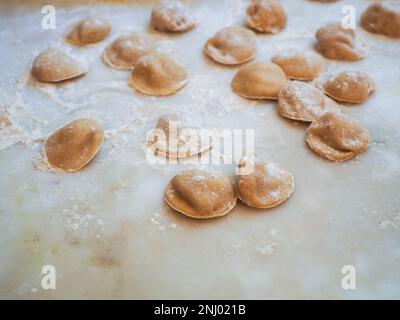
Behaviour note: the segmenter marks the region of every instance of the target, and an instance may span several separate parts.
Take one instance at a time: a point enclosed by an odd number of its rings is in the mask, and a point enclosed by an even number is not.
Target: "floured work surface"
[[[381,298],[400,298],[400,121],[400,41],[371,34],[358,27],[357,36],[367,47],[366,58],[357,62],[345,63],[330,60],[325,73],[359,69],[372,76],[377,86],[377,92],[363,105],[341,107],[343,112],[362,123],[371,133],[370,150],[349,162],[335,163],[323,160],[309,150],[304,140],[306,126],[280,117],[275,110],[276,102],[244,100],[231,92],[230,83],[238,68],[217,65],[203,54],[203,45],[215,32],[226,26],[243,23],[247,1],[194,1],[189,3],[198,20],[198,25],[191,31],[181,34],[160,33],[149,28],[151,4],[141,0],[133,3],[95,3],[85,4],[66,1],[57,5],[57,30],[42,30],[41,23],[43,1],[16,1],[0,4],[0,58],[2,69],[0,84],[0,145],[0,287],[0,298]],[[294,175],[296,188],[291,198],[283,205],[271,210],[250,209],[240,204],[226,217],[209,221],[196,221],[176,213],[164,204],[163,194],[168,181],[180,170],[203,166],[177,165],[151,165],[145,158],[146,134],[161,116],[170,112],[187,117],[195,125],[216,128],[255,129],[256,154],[264,160],[279,163]],[[160,49],[178,60],[189,72],[189,82],[179,93],[168,97],[148,97],[135,92],[128,84],[129,72],[108,68],[101,60],[101,52],[114,38],[132,31],[147,32],[157,39]],[[44,137],[75,118],[94,118],[103,124],[106,140],[95,160],[78,173],[62,175],[48,171],[39,155]],[[327,22],[341,19],[342,2],[330,4],[282,0],[288,16],[288,25],[284,31],[273,36],[258,34],[258,51],[255,60],[266,60],[288,48],[313,48],[315,31]],[[56,85],[39,84],[30,78],[29,72],[32,60],[51,45],[85,57],[90,63],[90,70],[83,78]],[[114,29],[104,42],[85,48],[70,47],[61,38],[69,28],[90,13],[105,17]],[[40,283],[43,265],[54,265],[57,273],[56,290],[43,290]],[[345,291],[341,286],[344,265],[353,265],[357,272],[357,289]],[[356,6],[358,19],[370,1],[346,1]],[[213,169],[233,175],[235,165],[223,165]]]

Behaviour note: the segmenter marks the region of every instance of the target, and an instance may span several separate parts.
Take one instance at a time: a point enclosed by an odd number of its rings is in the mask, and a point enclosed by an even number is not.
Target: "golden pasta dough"
[[[188,75],[184,68],[167,55],[162,53],[154,53],[143,57],[140,59],[131,73],[130,82],[131,87],[144,94],[155,96],[164,96],[173,94],[180,90],[184,86],[185,86],[188,80]]]
[[[278,113],[282,116],[291,119],[301,121],[311,122],[318,119],[324,112],[338,110],[338,105],[331,99],[325,96],[324,91],[311,84],[298,81],[291,81],[286,84],[279,93],[279,99],[277,109]]]
[[[210,39],[206,42],[204,52],[216,62],[227,65],[234,65],[241,64],[250,60],[256,55],[256,36],[251,30],[238,26],[231,26],[223,29],[218,32]]]
[[[343,72],[329,79],[324,85],[325,93],[336,100],[345,102],[350,103],[361,103],[367,100],[370,96],[376,89],[375,85],[372,79],[363,72],[355,71],[346,71],[348,72]]]
[[[179,173],[171,180],[166,189],[165,194],[165,200],[168,205],[175,210],[187,216],[198,219],[205,219],[223,216],[230,212],[235,207],[237,200],[237,196],[234,184],[229,177],[210,173],[205,171],[195,170],[187,170]]]
[[[151,15],[151,22],[153,26],[156,30],[162,31],[177,32],[182,32],[187,31],[191,29],[195,26],[196,22],[195,16],[188,10],[188,8],[179,1],[161,0],[156,5],[153,9]]]
[[[326,112],[317,120],[313,122],[307,130],[306,135],[306,141],[312,150],[320,156],[331,161],[344,161],[349,160],[368,149],[370,139],[368,131],[362,127],[357,123],[349,118],[334,112]]]
[[[361,18],[361,25],[367,30],[373,33],[382,34],[389,37],[400,38],[400,6],[395,10],[385,6],[379,3],[372,3],[363,14]]]
[[[275,0],[253,0],[247,10],[247,24],[252,28],[259,32],[268,33],[274,34],[282,30],[286,27],[287,20],[287,16],[285,12],[283,7],[279,1]]]
[[[79,46],[83,46],[100,42],[104,40],[108,36],[111,31],[111,25],[105,20],[101,18],[97,17],[89,17],[79,22],[79,23],[74,26],[70,32],[66,35],[66,41],[74,45]]]
[[[278,99],[279,92],[287,81],[286,75],[279,66],[270,62],[266,61],[264,62],[254,62],[241,67],[235,76],[232,81],[232,88],[235,93],[245,98],[254,99]]]
[[[356,35],[354,30],[348,29],[344,29],[341,25],[341,23],[331,23],[317,30],[316,37],[318,42],[317,45],[318,49],[322,55],[329,59],[345,60],[350,61],[354,61],[359,60],[363,58],[363,52],[356,42]]]
[[[281,67],[281,68],[289,79],[302,80],[306,81],[316,79],[325,68],[325,60],[320,55],[315,53],[311,51],[289,50],[281,54],[277,55],[272,58],[272,62],[276,64]]]
[[[66,80],[75,78],[87,73],[88,69],[87,65],[71,57],[59,49],[50,48],[40,53],[33,63],[31,73],[33,77],[37,80],[42,82],[53,83],[60,82]]]
[[[211,144],[209,136],[203,136],[199,131],[192,128],[184,127],[181,126],[181,122],[176,119],[176,117],[171,116],[169,117],[163,117],[158,120],[156,126],[156,130],[148,138],[147,142],[148,146],[155,154],[168,159],[182,159],[194,156],[203,153],[211,148]]]
[[[47,139],[44,145],[44,153],[48,163],[52,166],[67,172],[73,172],[81,170],[85,166],[93,159],[100,149],[103,142],[103,130],[101,126],[97,121],[89,119],[78,119],[67,124],[50,135]]]
[[[267,163],[253,156],[244,156],[239,163],[238,173],[245,173],[237,175],[237,187],[239,199],[250,207],[261,208],[270,208],[278,206],[287,200],[291,195],[294,189],[294,180],[292,175],[287,171],[281,168],[277,165],[273,163]]]
[[[149,54],[155,50],[155,45],[153,40],[149,37],[145,35],[139,34],[133,34],[126,36],[122,36],[114,40],[104,51],[102,57],[104,62],[109,66],[116,69],[123,70],[128,70],[133,68],[139,59],[145,55]]]

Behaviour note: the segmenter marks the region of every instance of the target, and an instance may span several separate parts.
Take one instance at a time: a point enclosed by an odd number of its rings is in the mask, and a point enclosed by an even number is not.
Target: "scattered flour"
[[[256,247],[256,250],[260,255],[265,256],[270,256],[275,252],[277,245],[276,243],[272,243],[262,247]]]

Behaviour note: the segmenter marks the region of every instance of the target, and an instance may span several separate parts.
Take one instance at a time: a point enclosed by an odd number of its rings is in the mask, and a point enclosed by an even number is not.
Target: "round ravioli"
[[[50,48],[46,50],[39,54],[37,58],[33,62],[31,73],[33,77],[37,80],[42,82],[53,83],[60,82],[66,80],[75,78],[81,76],[88,72],[88,68],[87,64],[79,61],[73,58],[65,53],[59,49]]]
[[[289,79],[302,80],[306,81],[314,79],[319,76],[325,67],[325,60],[320,55],[310,51],[289,50],[289,51],[283,53],[275,56],[272,58],[272,62],[276,64],[281,67],[281,68]]]
[[[357,46],[356,41],[356,35],[353,29],[344,29],[340,23],[331,23],[317,30],[316,37],[318,42],[317,46],[321,54],[327,58],[330,59],[353,61],[359,60],[363,58],[363,52],[360,47]]]
[[[247,10],[247,24],[253,29],[259,32],[268,33],[274,34],[282,30],[286,27],[287,20],[287,16],[285,12],[283,7],[279,1],[275,0],[253,0]]]
[[[238,196],[240,200],[250,207],[261,208],[271,208],[279,205],[286,201],[291,195],[294,189],[294,180],[292,175],[287,171],[281,168],[277,165],[273,163],[267,163],[253,156],[244,156],[239,163],[237,179],[237,184]]]
[[[205,45],[205,53],[215,61],[222,64],[229,65],[234,65],[241,64],[250,60],[256,55],[256,36],[251,30],[238,26],[231,26],[223,29],[216,33],[213,38],[208,40]]]
[[[398,4],[396,9],[395,6],[389,7],[388,4],[372,3],[366,10],[363,14],[361,18],[361,25],[367,30],[373,33],[381,34],[389,37],[400,38],[400,7]]]
[[[140,58],[154,51],[155,49],[154,41],[146,35],[138,34],[131,34],[133,35],[123,36],[116,39],[104,50],[102,58],[105,63],[109,66],[116,69],[123,70],[129,70],[133,68]]]
[[[173,94],[180,90],[184,86],[185,86],[188,80],[188,75],[184,68],[178,64],[171,58],[167,55],[162,53],[155,53],[148,55],[141,58],[131,73],[130,82],[131,87],[144,94],[155,96],[164,96]]]
[[[195,16],[188,10],[188,8],[179,1],[161,0],[157,4],[153,9],[151,15],[151,22],[153,27],[157,30],[161,31],[178,32],[182,32],[187,31],[191,29],[195,26],[196,22]]]
[[[157,122],[155,130],[151,131],[147,138],[147,145],[154,153],[156,155],[169,159],[182,159],[198,155],[210,149],[211,147],[211,143],[208,135],[203,136],[201,132],[193,128],[185,127],[181,126],[181,121],[179,121],[174,117],[162,117]]]
[[[234,92],[240,96],[251,99],[278,99],[278,94],[287,81],[286,75],[279,66],[270,62],[267,61],[263,62],[254,62],[241,67],[233,79],[231,84]]]
[[[338,110],[338,105],[331,99],[325,96],[324,91],[311,84],[298,81],[289,81],[282,89],[279,94],[279,98],[277,110],[280,115],[287,118],[299,121],[311,122],[318,119],[325,111],[334,111]]]
[[[237,194],[233,182],[229,177],[210,173],[205,171],[195,170],[187,170],[179,173],[171,180],[166,189],[165,194],[165,200],[168,205],[175,210],[187,216],[198,219],[205,219],[223,216],[230,212],[235,207],[237,200]]]
[[[353,71],[346,71],[334,76],[325,83],[324,87],[326,94],[330,96],[336,100],[345,102],[350,103],[361,103],[367,100],[370,96],[376,89],[375,85],[372,79],[363,72]]]
[[[44,145],[44,153],[47,160],[50,165],[59,169],[69,172],[79,171],[93,159],[100,149],[103,142],[103,130],[101,126],[97,121],[89,119],[78,119],[67,124],[50,135],[47,139]]]
[[[66,35],[66,41],[74,45],[79,46],[85,46],[91,44],[97,43],[102,41],[108,36],[111,31],[111,25],[105,20],[101,18],[97,17],[88,17],[80,22],[74,26],[70,32]]]
[[[333,112],[326,112],[317,120],[313,122],[307,130],[306,135],[306,141],[312,150],[320,156],[331,161],[344,161],[349,160],[368,149],[370,139],[368,131],[352,120],[340,114]]]

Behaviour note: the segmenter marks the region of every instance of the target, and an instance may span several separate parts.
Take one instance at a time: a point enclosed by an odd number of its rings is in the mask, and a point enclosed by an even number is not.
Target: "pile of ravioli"
[[[365,72],[351,70],[325,76],[323,81],[318,80],[325,70],[326,59],[356,61],[364,58],[365,52],[357,39],[355,31],[344,27],[338,22],[333,22],[319,28],[316,33],[316,51],[287,50],[276,55],[269,61],[252,61],[257,51],[257,33],[275,34],[285,29],[288,18],[281,3],[276,0],[252,0],[247,9],[246,26],[230,26],[216,32],[204,45],[204,53],[216,63],[230,66],[241,65],[231,82],[232,92],[245,99],[260,100],[277,100],[276,109],[279,115],[288,119],[308,123],[305,139],[310,149],[323,158],[334,162],[350,160],[368,149],[370,139],[368,131],[355,121],[341,113],[341,103],[360,104],[366,101],[376,90],[374,82]],[[174,176],[166,187],[165,201],[173,209],[189,217],[203,219],[224,216],[236,206],[238,198],[248,206],[255,208],[270,208],[278,206],[288,199],[294,190],[294,178],[290,173],[276,164],[266,162],[252,154],[245,154],[238,165],[235,179],[221,174],[197,170],[185,170]],[[158,50],[155,42],[148,34],[135,33],[118,37],[107,46],[102,55],[102,60],[108,67],[130,72],[129,85],[138,92],[152,96],[164,96],[174,94],[183,88],[188,81],[188,72],[172,57]],[[93,119],[76,119],[49,135],[43,145],[43,154],[50,167],[70,173],[82,170],[98,153],[104,141],[102,125]],[[162,131],[167,139],[148,139],[147,144],[156,156],[177,160],[197,156],[211,149],[212,145],[203,139],[199,133],[186,126],[183,120],[171,115],[158,119],[155,129]],[[52,84],[83,77],[90,68],[78,57],[69,55],[59,49],[49,48],[38,55],[32,65],[31,74],[37,81]],[[196,26],[197,19],[187,6],[178,1],[160,0],[151,11],[151,26],[160,32],[175,33],[187,32]],[[370,32],[400,39],[400,13],[377,2],[367,8],[361,19],[361,25]],[[113,27],[102,17],[88,17],[72,27],[64,39],[68,44],[79,47],[93,45],[107,39]],[[336,0],[320,0],[317,2],[332,2]]]

